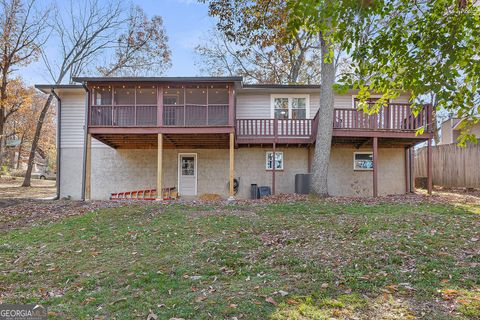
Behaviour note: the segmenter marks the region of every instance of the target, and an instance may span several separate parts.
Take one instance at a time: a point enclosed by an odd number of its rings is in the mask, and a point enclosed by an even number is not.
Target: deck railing
[[[223,126],[228,125],[229,108],[228,105],[165,105],[163,108],[163,126],[185,127],[206,126]]]
[[[236,132],[238,137],[252,138],[259,137],[270,137],[287,138],[291,137],[300,138],[309,138],[312,136],[312,132],[314,119],[237,119],[236,124]]]
[[[91,126],[105,127],[153,127],[157,126],[157,106],[138,106],[112,106],[91,106],[90,123]],[[211,126],[224,126],[228,125],[229,109],[228,105],[183,105],[179,106],[163,106],[163,126],[182,127]]]
[[[91,106],[90,123],[91,126],[109,127],[121,127],[142,126],[140,127],[156,126],[157,120],[157,106],[141,105],[135,106]]]
[[[336,108],[334,111],[333,128],[341,130],[385,130],[409,132],[414,132],[424,126],[425,132],[429,132],[429,125],[431,117],[431,106],[426,105],[422,109],[415,117],[409,104],[390,104],[382,108],[378,113],[370,115],[360,110],[348,108]],[[236,131],[237,137],[249,139],[262,138],[310,138],[313,140],[317,132],[319,117],[319,111],[313,119],[236,119]]]
[[[369,114],[357,109],[343,108],[336,108],[334,111],[334,119],[333,123],[334,129],[371,130],[384,130],[407,131],[415,131],[422,127],[427,127],[430,121],[431,111],[431,107],[428,105],[424,106],[417,116],[414,115],[410,104],[393,104],[393,103],[381,108],[378,113]]]

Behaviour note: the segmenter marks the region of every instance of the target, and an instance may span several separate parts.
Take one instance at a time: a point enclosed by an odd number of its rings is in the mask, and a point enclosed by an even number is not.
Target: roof
[[[321,85],[315,84],[243,84],[243,88],[247,89],[251,88],[252,89],[290,89],[294,88],[303,89],[319,89]]]
[[[52,89],[54,90],[56,89],[65,90],[74,89],[72,90],[78,89],[82,89],[83,91],[83,86],[79,84],[61,84],[57,85],[53,84],[38,84],[34,87],[44,93],[50,93]]]
[[[71,79],[75,82],[242,82],[244,78],[240,77],[75,77]]]

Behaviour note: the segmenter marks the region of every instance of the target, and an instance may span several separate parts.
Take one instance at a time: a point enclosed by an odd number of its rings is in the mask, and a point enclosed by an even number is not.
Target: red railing
[[[139,126],[143,127],[156,126],[157,122],[157,106],[142,106],[139,105],[135,106],[91,106],[90,123],[91,126],[109,127],[122,127]]]
[[[134,126],[143,127],[153,127],[157,126],[157,106],[145,106],[141,105],[133,106],[91,106],[90,123],[91,126],[105,127],[130,127]],[[207,126],[223,126],[228,125],[229,109],[229,105],[184,105],[176,106],[163,106],[163,126],[184,127]]]
[[[165,105],[163,108],[163,125],[166,126],[188,127],[203,126],[223,126],[228,125],[228,115],[229,109],[228,105]]]
[[[287,138],[291,137],[300,138],[310,138],[312,135],[313,123],[314,119],[236,119],[236,133],[238,137],[253,138],[258,137]]]
[[[343,108],[336,108],[334,111],[333,129],[360,130],[387,130],[413,132],[424,126],[425,132],[429,132],[429,126],[432,111],[431,106],[427,105],[423,107],[416,117],[409,104],[390,104],[382,108],[378,113],[370,115],[360,110]],[[313,119],[236,119],[236,133],[238,138],[252,139],[259,138],[309,138],[313,141],[317,133],[319,117],[318,111]]]
[[[424,106],[417,116],[414,115],[410,104],[390,104],[381,108],[378,113],[369,114],[357,109],[343,108],[336,108],[334,111],[334,116],[333,125],[334,129],[371,130],[385,130],[408,131],[415,131],[422,127],[428,130],[428,125],[431,118],[431,107],[428,105]]]

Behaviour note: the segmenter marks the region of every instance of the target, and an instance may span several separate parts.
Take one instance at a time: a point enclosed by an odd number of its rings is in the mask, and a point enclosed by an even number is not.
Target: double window
[[[309,112],[309,95],[271,95],[271,114],[272,118],[279,119],[304,119],[308,118]]]
[[[283,157],[283,152],[275,152],[275,170],[283,170],[284,166],[282,165],[284,164]],[[273,170],[273,152],[266,152],[266,170]]]

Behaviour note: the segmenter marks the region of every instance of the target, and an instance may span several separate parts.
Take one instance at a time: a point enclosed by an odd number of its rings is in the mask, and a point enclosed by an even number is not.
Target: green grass
[[[161,210],[158,204],[140,204],[122,208],[106,209],[34,228],[10,231],[0,236],[0,288],[4,302],[27,303],[41,303],[49,306],[53,318],[86,319],[106,317],[118,319],[145,319],[150,310],[161,319],[177,318],[194,319],[200,318],[287,319],[328,319],[332,318],[389,319],[478,319],[480,315],[480,270],[479,239],[480,217],[476,206],[389,203],[374,205],[325,203],[313,200],[299,203],[246,206],[189,206],[173,205]]]

